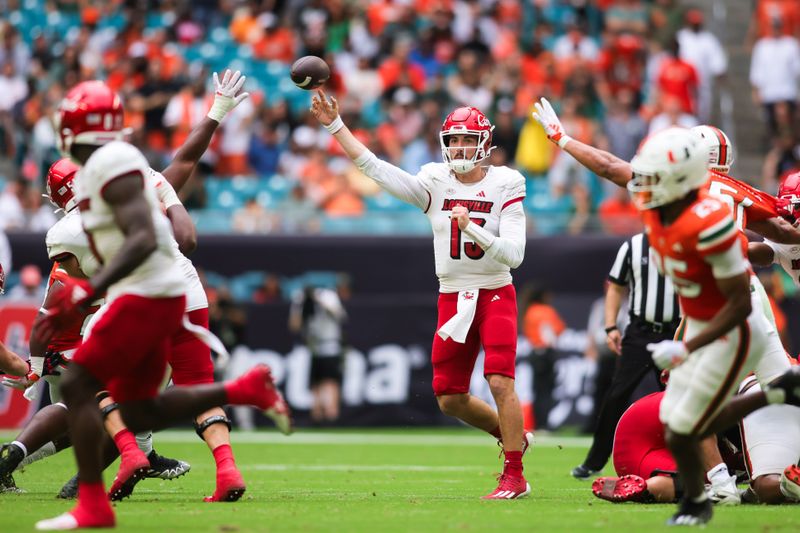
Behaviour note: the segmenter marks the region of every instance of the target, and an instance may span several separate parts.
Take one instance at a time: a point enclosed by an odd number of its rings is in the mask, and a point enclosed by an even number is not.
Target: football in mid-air
[[[324,84],[330,77],[330,69],[324,60],[316,56],[305,56],[296,60],[291,67],[290,75],[292,80],[297,87],[306,90],[312,90],[317,88]]]

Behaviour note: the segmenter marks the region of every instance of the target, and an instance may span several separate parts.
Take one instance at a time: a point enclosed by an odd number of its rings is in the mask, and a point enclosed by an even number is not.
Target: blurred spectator
[[[35,187],[28,185],[24,190],[21,202],[23,209],[25,220],[24,226],[26,230],[34,232],[46,233],[57,220],[54,212],[54,208],[49,202],[43,203],[42,191]]]
[[[597,67],[600,74],[598,88],[606,101],[616,96],[623,90],[637,96],[643,85],[645,74],[645,42],[640,36],[628,34],[611,37],[609,43],[605,46],[600,54]]]
[[[4,21],[0,30],[0,38],[2,38],[2,43],[0,43],[0,64],[11,64],[14,72],[24,72],[29,63],[31,55],[30,49],[21,38],[19,31],[14,27],[10,21]]]
[[[513,165],[513,158],[517,151],[518,143],[519,130],[516,125],[513,113],[513,102],[507,99],[503,99],[498,102],[496,114],[495,112],[493,119],[493,123],[495,127],[492,138],[492,142],[495,147],[491,154],[490,164],[495,166],[508,165]],[[434,157],[430,157],[428,161],[437,159]]]
[[[641,142],[647,134],[647,123],[637,112],[635,94],[631,91],[625,90],[619,92],[616,97],[612,99],[603,123],[603,131],[608,143],[608,149],[611,153],[628,162],[633,158]]]
[[[277,128],[273,124],[266,122],[262,122],[256,127],[250,140],[250,144],[248,154],[248,163],[255,173],[262,176],[268,176],[278,172],[280,155],[286,148],[286,143],[281,141]]]
[[[656,96],[662,102],[669,97],[677,98],[684,112],[690,114],[695,113],[699,80],[698,72],[690,63],[682,59],[680,55],[680,46],[676,37],[670,43],[666,50],[666,54],[660,63],[656,77]]]
[[[280,302],[282,293],[281,290],[280,279],[277,275],[270,273],[266,273],[262,283],[255,290],[252,296],[252,302],[260,304]]]
[[[553,49],[554,58],[558,61],[559,67],[568,69],[567,64],[582,61],[589,62],[593,62],[597,59],[599,52],[598,46],[594,40],[585,33],[584,29],[576,22],[569,25],[565,34],[556,39]]]
[[[6,275],[12,272],[12,250],[7,236],[1,227],[0,229],[0,263]]]
[[[253,45],[253,53],[256,58],[271,61],[279,61],[285,63],[292,63],[296,56],[294,43],[295,37],[292,31],[286,27],[282,27],[278,16],[269,12],[264,12],[257,17],[257,22],[261,27],[263,31],[260,38]]]
[[[556,343],[559,335],[564,332],[566,326],[556,310],[551,304],[551,294],[546,289],[534,286],[526,288],[527,298],[522,324],[523,333],[530,344],[532,349],[531,356],[534,372],[534,410],[537,429],[547,429],[548,414],[554,404],[552,397],[552,392],[555,386],[555,362],[558,357]]]
[[[363,215],[364,211],[364,203],[360,195],[350,183],[347,177],[345,168],[341,168],[334,172],[322,182],[318,184],[317,196],[320,198],[318,204],[328,217],[357,217]]]
[[[755,16],[751,17],[751,23],[748,34],[748,42],[751,46],[759,39],[773,34],[773,27],[776,21],[780,21],[780,31],[782,35],[800,38],[800,4],[795,0],[757,0],[755,12]]]
[[[773,140],[773,148],[769,151],[764,159],[762,169],[762,187],[765,191],[776,193],[779,185],[788,174],[800,170],[800,142],[790,132],[786,132]]]
[[[207,94],[206,88],[207,74],[204,68],[190,68],[192,81],[184,87],[170,99],[163,116],[163,123],[170,131],[170,147],[175,152],[186,140],[191,130],[205,118],[213,102],[213,94]],[[201,160],[206,163],[212,165],[216,164],[217,157],[215,143],[212,142],[211,148],[205,152]]]
[[[394,43],[391,56],[382,62],[378,70],[384,92],[395,87],[404,85],[409,86],[417,92],[422,92],[425,87],[425,72],[419,65],[410,62],[409,57],[413,44],[413,42],[410,36],[404,36],[397,39]]]
[[[632,235],[642,230],[641,215],[639,211],[633,203],[627,189],[620,187],[616,187],[612,195],[603,200],[598,209],[598,215],[604,232],[615,235]]]
[[[256,198],[251,198],[246,200],[243,206],[235,211],[232,217],[232,230],[237,233],[254,234],[266,234],[274,231],[276,224],[275,217],[271,214],[258,202]]]
[[[757,41],[753,50],[750,72],[750,82],[753,87],[753,97],[755,102],[763,107],[766,115],[770,137],[774,137],[781,129],[790,128],[795,113],[798,96],[798,78],[800,78],[800,45],[796,37],[785,35],[782,31],[784,22],[779,18],[773,18],[769,33]],[[789,122],[779,121],[784,116]]]
[[[42,283],[42,276],[38,267],[34,265],[26,265],[20,271],[19,283],[6,293],[5,299],[10,302],[25,303],[36,305],[41,305],[44,300],[45,292],[45,287]]]
[[[650,8],[650,21],[652,38],[663,46],[666,46],[679,29],[684,24],[685,9],[678,0],[654,0]]]
[[[307,197],[305,189],[301,184],[296,184],[291,190],[287,198],[279,205],[281,230],[287,234],[309,232],[314,226],[317,213],[317,209],[315,203]]]
[[[643,35],[647,32],[649,20],[647,7],[639,0],[616,0],[607,10],[605,16],[606,29],[610,32],[618,34],[623,33],[631,33]]]
[[[216,168],[216,173],[223,175],[239,175],[250,174],[250,168],[248,164],[248,155],[253,135],[253,122],[256,110],[252,98],[246,98],[227,115],[223,123],[219,141],[219,161]]]
[[[686,26],[678,32],[677,39],[679,43],[681,59],[691,64],[697,71],[699,76],[697,110],[696,114],[702,124],[709,123],[712,107],[713,89],[715,82],[727,72],[727,56],[720,42],[714,34],[704,28],[704,15],[701,9],[690,9],[686,14]]]
[[[344,352],[344,343],[342,325],[347,318],[347,314],[337,293],[331,289],[308,286],[293,296],[289,317],[289,330],[300,335],[311,354],[310,383],[313,398],[311,410],[312,421],[317,424],[335,422],[339,416],[340,393]]]
[[[235,302],[229,291],[226,287],[221,287],[211,294],[209,301],[209,330],[217,336],[230,353],[237,346],[243,343],[245,331],[247,324],[247,316],[243,308]]]
[[[684,111],[682,103],[678,98],[671,96],[667,96],[662,101],[662,112],[652,118],[649,127],[649,135],[673,126],[688,128],[698,125],[697,119],[692,115]]]
[[[492,102],[493,93],[483,82],[484,78],[483,73],[486,63],[482,63],[478,53],[469,49],[464,49],[458,56],[457,65],[458,71],[448,78],[447,89],[449,96],[457,105],[472,106],[482,110],[488,110]]]
[[[23,208],[23,199],[25,188],[25,183],[21,181],[9,181],[0,195],[0,230],[11,230],[24,228],[25,220],[25,216]]]

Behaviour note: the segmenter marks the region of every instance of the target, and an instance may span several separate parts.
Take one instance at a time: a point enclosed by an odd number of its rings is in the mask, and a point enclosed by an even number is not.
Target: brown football
[[[295,61],[291,68],[290,75],[292,80],[297,87],[306,90],[312,90],[317,88],[324,84],[330,77],[330,69],[324,60],[316,56],[304,56]]]

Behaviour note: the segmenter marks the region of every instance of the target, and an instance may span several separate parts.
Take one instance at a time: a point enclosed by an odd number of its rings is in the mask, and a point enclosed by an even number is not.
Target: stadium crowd
[[[344,0],[168,1],[10,0],[0,34],[0,167],[6,179],[0,202],[0,229],[44,231],[55,219],[40,197],[45,170],[57,158],[52,113],[66,90],[81,80],[101,78],[123,95],[133,140],[160,169],[205,113],[210,103],[210,72],[230,66],[247,74],[250,97],[228,118],[183,199],[196,214],[199,230],[268,233],[355,231],[426,232],[426,222],[359,173],[308,113],[310,94],[293,86],[287,72],[295,58],[312,53],[324,57],[334,71],[327,87],[340,100],[344,118],[375,153],[413,173],[424,162],[440,159],[438,132],[443,117],[454,105],[469,104],[485,110],[496,126],[491,164],[514,165],[528,177],[527,207],[532,230],[540,233],[602,231],[628,235],[639,229],[638,217],[625,191],[610,188],[551,145],[530,114],[533,101],[543,95],[555,102],[566,127],[578,139],[605,148],[628,161],[645,135],[672,124],[690,126],[711,120],[714,83],[725,75],[728,63],[719,39],[705,28],[704,12],[678,0],[387,0],[349,2]],[[792,0],[758,0],[749,42],[754,46],[751,80],[755,97],[764,107],[769,126],[765,171],[775,178],[797,165],[795,106],[797,96],[799,10]],[[786,57],[787,69],[765,68],[759,57]]]

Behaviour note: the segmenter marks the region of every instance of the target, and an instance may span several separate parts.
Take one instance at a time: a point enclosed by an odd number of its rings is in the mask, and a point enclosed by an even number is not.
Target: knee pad
[[[652,477],[658,475],[665,475],[672,478],[674,485],[675,496],[676,500],[680,500],[683,496],[684,492],[684,484],[682,479],[679,473],[675,471],[669,471],[656,469],[649,475]]]
[[[216,424],[223,424],[227,426],[229,431],[233,430],[232,429],[232,423],[230,419],[226,416],[220,415],[215,415],[209,417],[198,424],[196,420],[194,424],[197,435],[202,439],[204,439],[203,434],[211,425]]]

